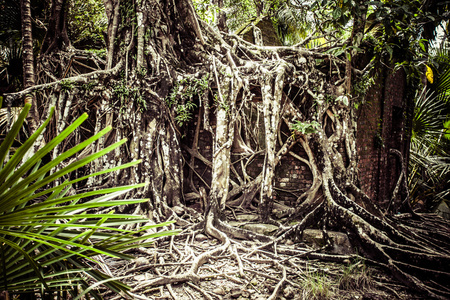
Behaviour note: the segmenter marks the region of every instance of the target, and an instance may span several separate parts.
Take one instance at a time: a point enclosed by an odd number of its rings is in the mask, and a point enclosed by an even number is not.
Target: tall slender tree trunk
[[[116,36],[118,28],[119,21],[120,15],[119,17],[120,11],[120,0],[103,0],[106,10],[106,14],[109,20],[108,24],[107,35],[107,64],[106,69],[110,69],[112,66],[114,57],[115,41]],[[140,32],[142,27],[143,16],[141,8],[141,4],[139,2],[138,7],[138,22],[140,22],[138,32],[139,35],[143,34]],[[139,61],[141,61],[141,55],[139,52]]]
[[[30,0],[21,0],[21,13],[22,35],[22,46],[23,52],[22,56],[23,66],[23,87],[27,88],[35,85],[35,76],[34,59],[33,48],[32,25],[32,18],[31,13]],[[27,94],[24,99],[24,103],[29,103],[32,105],[28,119],[30,126],[30,130],[32,133],[36,129],[38,120],[35,96],[32,94]]]

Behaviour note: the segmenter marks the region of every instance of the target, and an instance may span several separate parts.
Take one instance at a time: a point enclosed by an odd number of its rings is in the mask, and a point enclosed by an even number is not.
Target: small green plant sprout
[[[300,134],[305,135],[313,133],[316,133],[319,128],[320,128],[320,124],[316,121],[307,122],[297,121],[293,124],[291,126],[292,133],[293,135]]]
[[[147,103],[138,86],[134,86],[134,87],[127,85],[125,80],[122,80],[114,86],[113,92],[115,97],[117,97],[120,102],[120,108],[119,112],[124,113],[126,109],[128,100],[132,100],[136,101],[138,109],[142,112],[147,110]]]
[[[141,67],[140,69],[139,67],[138,74],[138,75],[142,77],[142,78],[146,76],[148,71],[148,69],[146,68]]]
[[[216,107],[221,109],[225,111],[226,112],[228,112],[230,108],[229,104],[225,101],[221,101],[219,100],[219,96],[218,94],[214,94],[214,98],[213,100],[214,104]]]
[[[317,271],[313,272],[307,271],[306,276],[301,282],[302,290],[302,299],[312,299],[316,300],[323,299],[332,299],[332,283],[323,272]]]
[[[82,85],[82,87],[84,90],[89,91],[93,90],[93,89],[98,83],[98,82],[94,80],[95,81],[90,81]]]
[[[364,99],[366,97],[364,97],[367,93],[371,87],[373,87],[375,83],[375,79],[373,75],[368,71],[362,76],[362,78],[352,85],[353,93],[353,95],[359,96],[359,97]]]
[[[366,265],[364,260],[358,258],[353,260],[344,266],[342,276],[339,280],[339,288],[346,290],[360,290],[365,289],[371,287],[373,283],[371,277],[371,271]]]
[[[190,101],[183,105],[178,105],[176,110],[177,116],[175,117],[176,123],[177,121],[178,126],[182,127],[184,123],[189,121],[192,117],[192,112],[196,106],[196,104],[191,101]]]
[[[325,98],[326,103],[333,103],[335,101],[336,97],[336,96],[328,94],[327,95],[326,93]]]

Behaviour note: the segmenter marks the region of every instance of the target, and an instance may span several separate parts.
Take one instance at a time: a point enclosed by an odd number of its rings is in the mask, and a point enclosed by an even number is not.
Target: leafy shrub
[[[319,123],[315,121],[309,122],[305,122],[297,121],[297,122],[291,125],[291,129],[293,132],[293,134],[300,133],[304,135],[317,132],[317,130],[320,126],[320,124]]]

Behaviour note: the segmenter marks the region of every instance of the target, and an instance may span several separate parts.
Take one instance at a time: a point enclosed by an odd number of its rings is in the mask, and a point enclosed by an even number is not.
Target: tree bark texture
[[[32,25],[32,20],[30,4],[30,0],[21,0],[22,30],[22,37],[23,59],[23,84],[24,88],[32,87],[35,83],[34,61],[33,48]]]
[[[22,51],[23,73],[23,87],[26,88],[33,86],[35,83],[35,76],[34,59],[33,46],[32,23],[31,9],[30,4],[30,0],[20,0],[21,9],[22,39]],[[37,128],[38,119],[35,95],[33,93],[25,95],[24,99],[24,103],[31,103],[30,114],[27,119],[30,125],[30,132],[34,132]]]

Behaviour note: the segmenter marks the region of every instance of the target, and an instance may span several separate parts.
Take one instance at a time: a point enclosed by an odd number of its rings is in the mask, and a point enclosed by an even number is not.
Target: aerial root
[[[195,290],[199,291],[205,298],[209,300],[213,300],[213,297],[212,297],[203,289],[195,285],[190,282],[186,282],[188,283],[186,284]]]
[[[277,262],[275,263],[278,268],[282,270],[282,278],[276,286],[272,294],[268,299],[269,300],[273,300],[277,299],[279,293],[283,286],[286,282],[286,268],[278,263]]]
[[[434,244],[426,245],[427,237],[423,234],[434,222],[438,225],[432,237],[436,238],[447,233],[448,229],[436,219],[425,215],[421,216],[421,225],[413,226],[418,221],[405,216],[378,218],[372,223],[374,216],[367,218],[367,211],[358,209],[341,199],[341,204],[333,201],[324,201],[310,212],[299,224],[281,229],[276,238],[264,236],[231,226],[213,217],[212,213],[206,216],[202,223],[205,233],[219,241],[219,245],[206,249],[196,250],[194,245],[200,237],[191,231],[166,240],[170,249],[169,253],[176,263],[168,263],[160,259],[159,264],[144,266],[146,270],[171,267],[176,269],[169,276],[167,271],[154,271],[155,277],[134,284],[132,293],[148,293],[158,286],[164,286],[173,299],[177,297],[174,293],[174,284],[187,283],[187,289],[194,289],[206,299],[222,298],[198,283],[203,281],[223,278],[240,286],[248,286],[256,276],[271,281],[270,299],[274,299],[289,289],[301,289],[298,281],[311,271],[303,259],[337,262],[343,264],[360,259],[371,265],[379,266],[388,271],[405,286],[420,292],[428,297],[438,299],[447,299],[450,295],[448,284],[450,276],[445,267],[450,261],[448,253],[448,245],[436,246]],[[293,240],[301,234],[304,229],[314,224],[324,224],[330,222],[345,227],[353,244],[365,258],[355,255],[335,255],[324,253],[326,246],[315,249],[308,248],[290,247],[284,244],[287,239]],[[421,236],[422,240],[414,245],[410,243],[412,239],[405,236],[407,229]],[[225,270],[210,265],[223,259],[232,261]],[[333,276],[340,276],[341,270],[326,270]],[[326,213],[328,217],[326,223],[320,223],[320,217]],[[397,293],[387,287],[385,290],[397,297]],[[185,244],[175,241],[186,237]],[[278,271],[271,273],[265,272],[267,268]],[[331,193],[324,192],[325,200]],[[242,243],[232,238],[243,239]],[[257,269],[265,266],[262,271]]]
[[[396,229],[393,224],[389,224],[387,219],[380,219],[376,227],[357,214],[341,206],[332,200],[328,204],[337,224],[343,225],[352,233],[353,237],[352,243],[360,245],[360,249],[367,258],[383,263],[389,269],[393,276],[410,288],[415,289],[428,296],[437,299],[448,299],[450,293],[444,289],[438,288],[440,284],[448,284],[450,278],[450,274],[444,270],[450,261],[450,256],[429,247],[423,246],[423,242],[411,246],[409,238],[404,238],[404,234]],[[433,284],[429,279],[435,279],[438,284]]]

